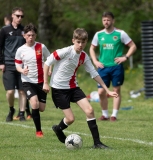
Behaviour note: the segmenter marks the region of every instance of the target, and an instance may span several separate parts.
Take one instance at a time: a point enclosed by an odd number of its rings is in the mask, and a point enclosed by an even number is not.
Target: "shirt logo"
[[[103,36],[101,39],[102,41],[106,39],[104,38]]]
[[[83,60],[80,60],[79,63],[79,65],[83,64]]]
[[[37,55],[41,55],[42,54],[41,50],[37,50],[36,53]]]
[[[103,44],[103,49],[114,49],[114,48],[113,44]]]
[[[14,34],[13,33],[13,31],[9,32],[10,35]]]
[[[119,39],[118,38],[117,36],[113,36],[113,40],[115,41]]]

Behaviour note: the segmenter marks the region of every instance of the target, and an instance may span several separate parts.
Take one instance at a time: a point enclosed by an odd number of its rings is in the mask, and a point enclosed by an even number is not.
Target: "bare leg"
[[[26,105],[26,103],[27,99],[25,94],[24,91],[20,90],[18,90],[19,96],[19,103],[20,111],[25,111]]]
[[[117,87],[113,87],[113,90],[118,93],[118,97],[116,99],[114,96],[113,103],[113,109],[111,117],[117,117],[118,112],[120,107],[121,101],[121,87],[119,86]]]
[[[6,118],[6,122],[14,121],[13,120],[13,116],[15,112],[14,105],[14,90],[9,90],[6,92],[6,96],[9,106],[9,111],[10,109],[9,113]]]
[[[101,109],[104,110],[108,110],[108,101],[107,97],[106,92],[103,88],[98,88],[98,92],[100,101]]]
[[[6,95],[7,100],[10,108],[11,107],[13,106],[14,108],[14,92],[16,91],[12,90],[7,90]]]
[[[101,120],[108,120],[109,119],[108,108],[108,99],[106,93],[106,91],[102,88],[98,88],[98,92],[99,96],[101,109],[102,111],[102,116],[98,119]]]
[[[82,99],[79,101],[77,103],[84,112],[86,115],[87,119],[87,123],[90,130],[93,138],[94,144],[93,148],[109,148],[101,142],[100,139],[98,128],[94,114],[94,111],[92,107],[88,101],[87,98],[83,98],[85,99]]]

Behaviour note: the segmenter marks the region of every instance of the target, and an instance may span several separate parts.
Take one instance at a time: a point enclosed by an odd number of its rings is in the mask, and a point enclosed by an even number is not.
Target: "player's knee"
[[[87,117],[90,117],[94,115],[94,111],[92,107],[90,107],[86,112]]]
[[[106,92],[104,91],[99,91],[98,93],[100,98],[106,98]]]
[[[8,95],[13,95],[14,94],[14,90],[9,90],[5,93]]]
[[[19,95],[22,96],[26,96],[25,92],[22,90],[18,90]]]
[[[45,110],[45,108],[39,108],[40,113],[41,112],[44,112]]]
[[[75,120],[75,117],[71,117],[67,118],[68,123],[67,121],[68,125],[72,124]]]

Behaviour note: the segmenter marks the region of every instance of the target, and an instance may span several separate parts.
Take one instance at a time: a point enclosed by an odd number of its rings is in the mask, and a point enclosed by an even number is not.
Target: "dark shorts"
[[[75,103],[80,100],[86,97],[86,96],[82,90],[78,87],[77,88],[69,89],[61,89],[51,88],[52,92],[52,98],[54,103],[57,109],[58,108],[59,108],[63,110],[66,109],[70,108],[70,102],[74,102]]]
[[[21,78],[21,74],[16,70],[15,66],[11,65],[6,65],[5,67],[5,71],[3,73],[3,83],[6,91],[7,90],[12,90],[16,89],[23,90],[23,88]]]
[[[124,69],[122,64],[119,65],[110,67],[106,67],[101,69],[102,68],[98,68],[98,70],[97,70],[100,76],[103,80],[107,87],[109,87],[111,82],[112,82],[112,86],[114,87],[121,86],[123,84],[124,80]],[[102,88],[102,86],[98,84],[98,88]]]
[[[37,95],[39,102],[46,103],[47,93],[46,93],[42,90],[43,86],[43,83],[36,84],[27,82],[23,82],[23,87],[24,91],[26,94],[28,99],[30,100],[30,98],[36,95]]]

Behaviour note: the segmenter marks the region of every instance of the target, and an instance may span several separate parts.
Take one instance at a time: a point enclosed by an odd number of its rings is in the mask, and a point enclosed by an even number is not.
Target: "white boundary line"
[[[105,136],[100,136],[101,138],[112,139],[124,141],[131,141],[136,143],[143,144],[150,146],[153,146],[153,142],[146,142],[138,139],[134,139],[126,138],[128,139],[124,138],[113,137]],[[21,124],[13,123],[0,122],[0,124],[3,124],[15,126],[19,126],[25,128],[34,128],[36,127]],[[92,135],[84,133],[78,132],[76,132],[75,133],[81,135],[90,136]],[[44,128],[42,127],[43,130],[52,130],[48,128]],[[69,133],[71,134],[72,133],[74,133],[74,132],[70,131],[63,131]]]

